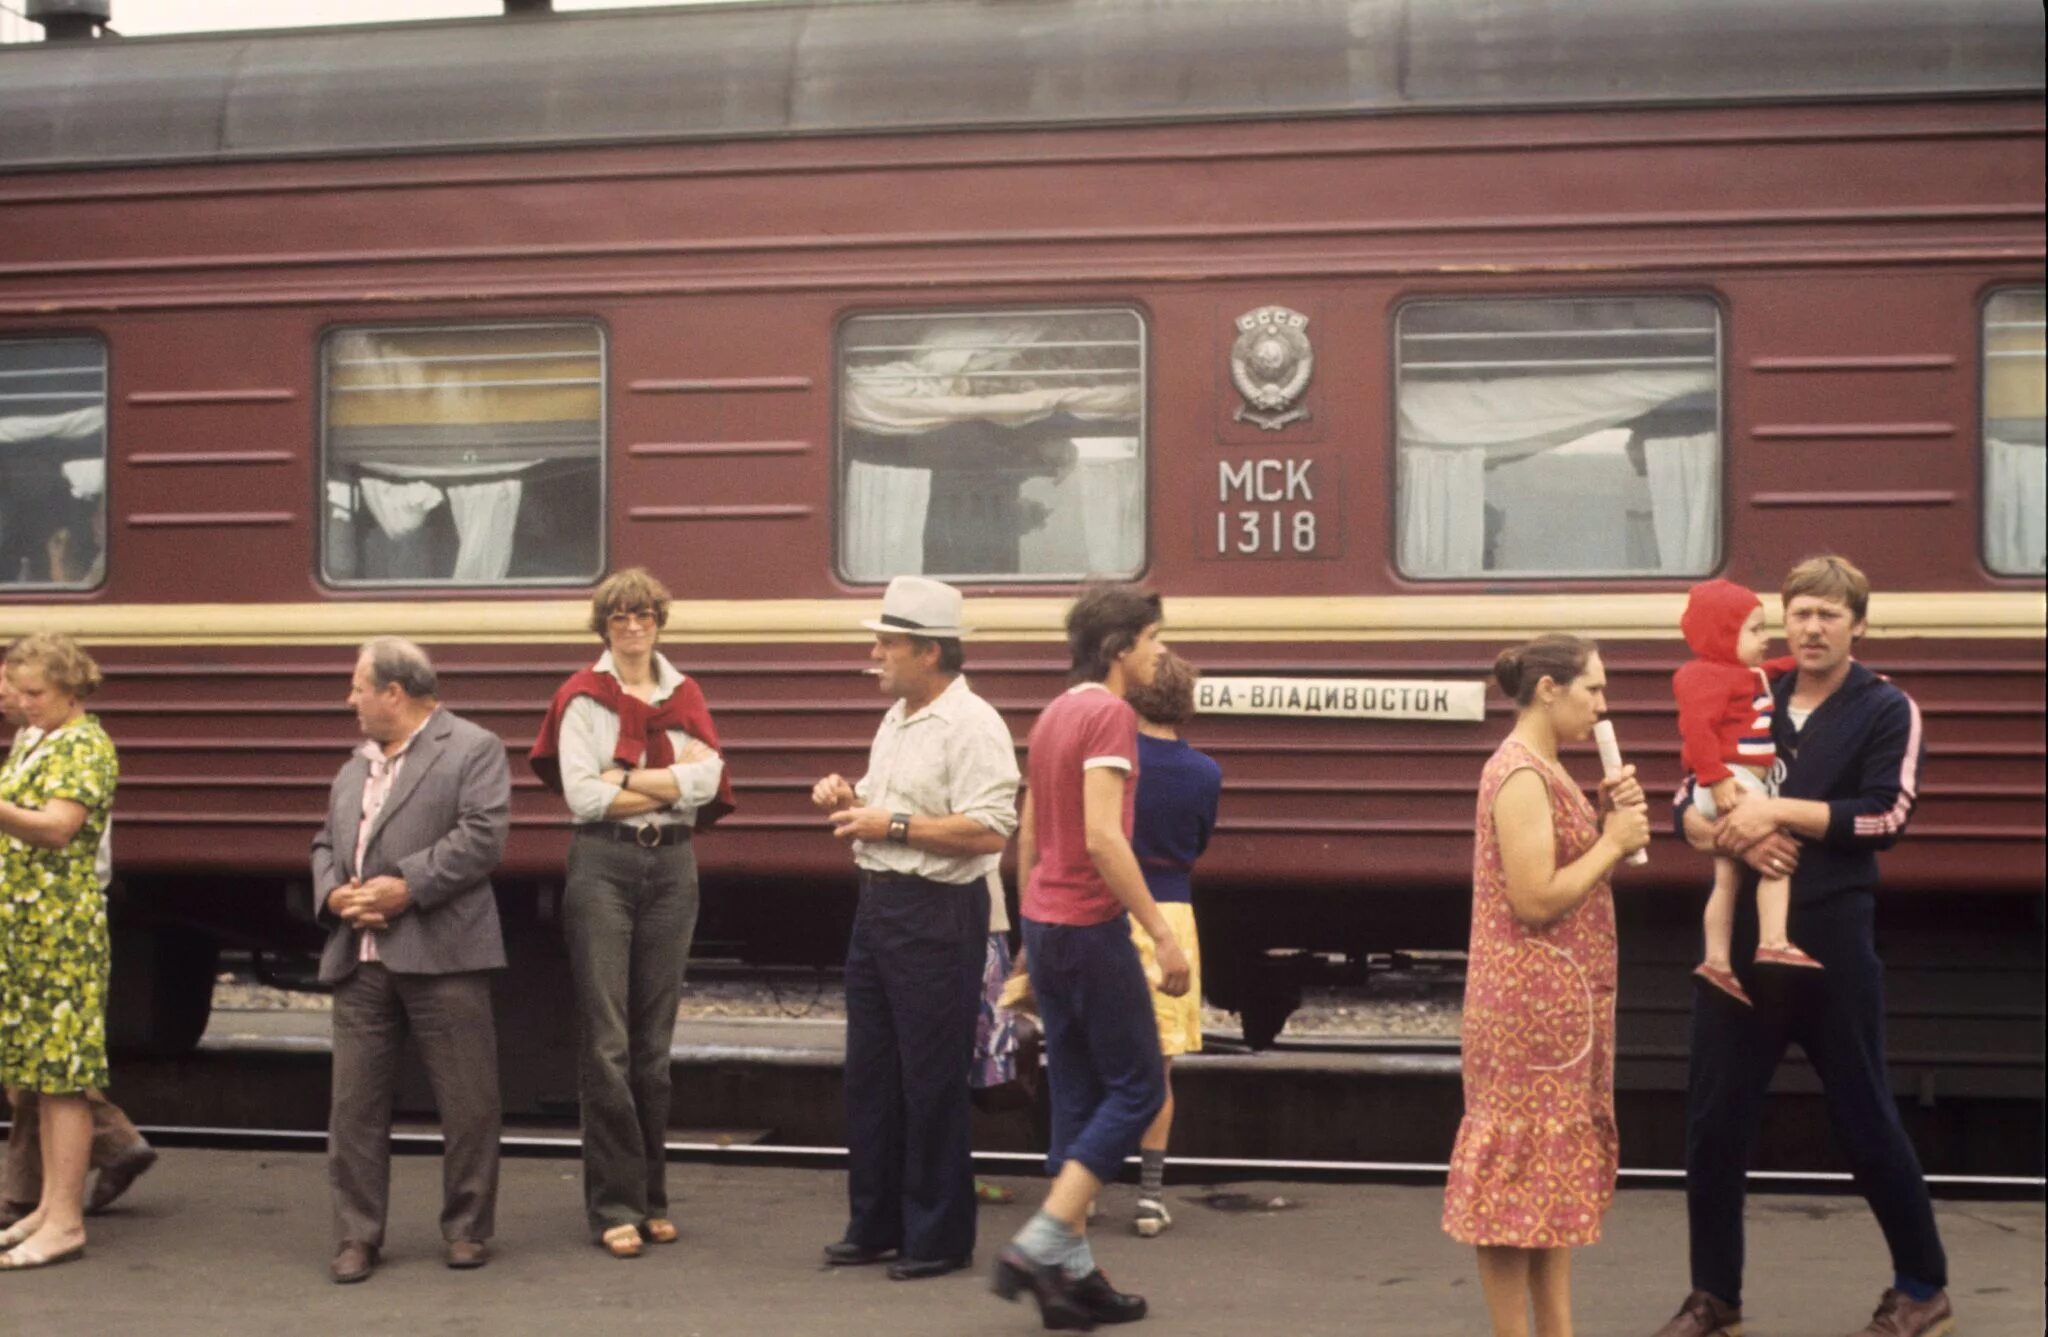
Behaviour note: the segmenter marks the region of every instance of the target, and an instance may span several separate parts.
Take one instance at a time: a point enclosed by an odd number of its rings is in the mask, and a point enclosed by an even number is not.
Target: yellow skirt
[[[1190,989],[1177,999],[1160,991],[1163,973],[1157,962],[1152,938],[1133,920],[1132,934],[1149,986],[1163,1055],[1170,1057],[1202,1050],[1200,950],[1192,904],[1177,902],[1161,902],[1159,906],[1191,967]]]

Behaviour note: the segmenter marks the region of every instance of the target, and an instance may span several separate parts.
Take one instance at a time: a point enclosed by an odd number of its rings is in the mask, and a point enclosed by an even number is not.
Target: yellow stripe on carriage
[[[68,633],[94,645],[352,645],[377,634],[403,635],[428,643],[556,644],[592,642],[584,599],[539,598],[210,604],[78,603],[0,604],[0,641],[38,630]],[[1168,634],[1181,642],[1316,642],[1509,641],[1557,629],[1613,640],[1676,640],[1683,593],[1505,595],[1451,594],[1338,597],[1167,597]],[[852,599],[675,601],[664,639],[679,644],[853,643],[869,639],[858,621],[873,614],[879,595]],[[1875,638],[2041,639],[2048,631],[2048,594],[2038,590],[1877,593],[1872,600],[1870,634]],[[992,596],[968,599],[965,616],[979,642],[1061,641],[1066,598]],[[1775,617],[1777,600],[1765,599]]]

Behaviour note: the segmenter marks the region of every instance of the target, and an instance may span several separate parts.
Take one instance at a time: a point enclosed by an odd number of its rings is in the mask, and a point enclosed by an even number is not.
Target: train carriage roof
[[[2036,0],[883,0],[868,3],[742,4],[226,34],[0,46],[0,170],[728,138],[1524,107],[1538,108],[2041,93],[2044,13]]]

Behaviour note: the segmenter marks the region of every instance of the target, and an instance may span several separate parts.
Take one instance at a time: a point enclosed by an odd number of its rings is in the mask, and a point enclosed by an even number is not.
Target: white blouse
[[[560,728],[558,754],[563,791],[574,820],[580,824],[607,821],[606,813],[623,789],[599,778],[604,771],[613,769],[619,733],[618,713],[589,696],[578,696],[565,710]],[[631,825],[693,825],[698,808],[716,797],[723,770],[722,757],[707,760],[688,763],[678,762],[668,767],[678,786],[679,799],[668,807],[619,820]],[[678,689],[685,678],[663,655],[654,655],[657,685],[651,704],[659,705]],[[671,729],[667,735],[676,756],[680,757],[693,738],[683,730]],[[617,676],[609,650],[593,666],[594,671]]]

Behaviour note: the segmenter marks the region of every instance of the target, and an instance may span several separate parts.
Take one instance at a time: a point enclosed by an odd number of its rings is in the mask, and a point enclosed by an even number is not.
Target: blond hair
[[[41,668],[49,686],[79,699],[89,697],[102,685],[103,675],[95,660],[73,639],[60,633],[35,632],[17,641],[6,652],[4,664],[10,670],[31,665]]]
[[[1786,576],[1781,589],[1782,600],[1788,607],[1795,597],[1810,596],[1846,605],[1856,623],[1866,621],[1870,590],[1869,581],[1860,569],[1843,557],[1828,554],[1809,558],[1797,564]]]

